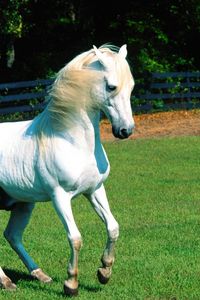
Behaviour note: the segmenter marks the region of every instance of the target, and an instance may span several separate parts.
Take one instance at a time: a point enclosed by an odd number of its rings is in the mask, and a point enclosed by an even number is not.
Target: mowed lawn
[[[111,208],[120,225],[120,235],[116,249],[116,260],[113,269],[113,275],[108,285],[102,286],[97,282],[96,274],[106,239],[106,232],[105,228],[87,201],[82,196],[73,202],[73,209],[76,220],[83,237],[84,244],[80,254],[79,268],[80,272],[79,280],[80,286],[78,299],[111,299],[116,300],[131,299],[181,299],[200,299],[200,137],[179,137],[178,138],[146,139],[127,141],[108,142],[104,144],[111,164],[111,172],[106,184],[106,188]],[[37,205],[29,225],[24,235],[24,243],[41,268],[47,272],[54,280],[52,284],[47,285],[31,280],[26,269],[2,237],[0,237],[0,263],[19,288],[13,293],[0,290],[0,299],[38,300],[55,299],[64,299],[63,290],[63,282],[66,278],[66,268],[69,257],[69,247],[63,227],[50,203]],[[0,211],[0,228],[2,233],[9,215],[10,214]]]

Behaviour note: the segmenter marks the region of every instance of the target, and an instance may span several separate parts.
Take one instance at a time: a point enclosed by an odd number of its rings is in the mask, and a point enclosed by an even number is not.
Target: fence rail
[[[159,108],[164,110],[169,109],[188,108],[186,109],[196,108],[200,108],[200,72],[167,72],[165,73],[152,73],[150,78],[148,78],[149,84],[144,87],[141,87],[135,97],[137,105],[135,109],[137,111],[145,111],[154,110]]]
[[[0,114],[8,114],[18,112],[31,112],[41,110],[45,107],[45,98],[47,94],[47,90],[52,83],[54,79],[42,79],[40,80],[30,81],[26,81],[10,83],[4,83],[0,84]]]
[[[141,86],[134,91],[132,99],[133,111],[138,112],[147,112],[158,109],[162,110],[171,109],[187,108],[188,109],[200,107],[200,72],[167,72],[165,73],[152,73],[148,78],[148,85]],[[0,115],[5,114],[40,111],[44,108],[46,104],[45,99],[49,88],[53,82],[53,79],[40,79],[42,80],[27,81],[8,83],[4,83],[0,84]]]

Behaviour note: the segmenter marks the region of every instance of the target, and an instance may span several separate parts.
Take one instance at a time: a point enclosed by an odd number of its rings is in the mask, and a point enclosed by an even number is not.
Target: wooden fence
[[[148,78],[149,85],[143,86],[136,83],[136,88],[133,93],[132,100],[133,112],[148,112],[158,110],[178,109],[183,108],[185,109],[200,108],[200,72],[170,72],[168,73],[152,73]],[[53,83],[53,79],[45,79],[43,80],[27,81],[11,83],[4,83],[0,84],[0,115],[5,114],[12,114],[18,112],[18,113],[40,111],[46,106],[45,96],[46,97],[49,86]]]
[[[0,114],[8,114],[18,112],[30,112],[34,111],[41,110],[45,107],[46,103],[45,102],[45,98],[47,94],[47,90],[50,85],[53,81],[52,79],[42,79],[44,80],[26,81],[11,83],[4,83],[0,84]]]
[[[135,106],[135,110],[133,104],[133,109],[136,111],[146,111],[159,110],[179,109],[183,108],[185,109],[200,108],[200,72],[169,72],[167,73],[152,73],[148,79],[149,83],[138,88],[133,100]]]

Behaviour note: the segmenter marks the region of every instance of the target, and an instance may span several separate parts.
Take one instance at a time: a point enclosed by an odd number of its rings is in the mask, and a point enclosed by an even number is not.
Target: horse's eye
[[[111,85],[107,84],[107,89],[110,93],[111,92],[115,91],[117,87],[115,85]]]

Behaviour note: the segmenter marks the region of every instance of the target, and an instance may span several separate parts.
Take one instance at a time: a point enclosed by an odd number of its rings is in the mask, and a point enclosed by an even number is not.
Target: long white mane
[[[99,80],[102,80],[103,72],[99,70],[94,70],[88,66],[97,59],[93,48],[77,56],[58,72],[57,77],[49,92],[50,101],[46,109],[39,119],[39,130],[42,131],[47,126],[51,124],[51,127],[59,131],[65,129],[70,126],[75,122],[74,118],[81,109],[88,110],[97,105],[98,105],[97,100],[93,96],[91,89],[94,84],[98,84]],[[111,45],[105,44],[98,49],[103,53],[106,53],[111,56],[115,62],[115,72],[117,72],[119,85],[117,89],[114,93],[118,93],[125,83],[129,80],[131,75],[128,63],[120,57],[117,53],[119,49],[118,47]]]

